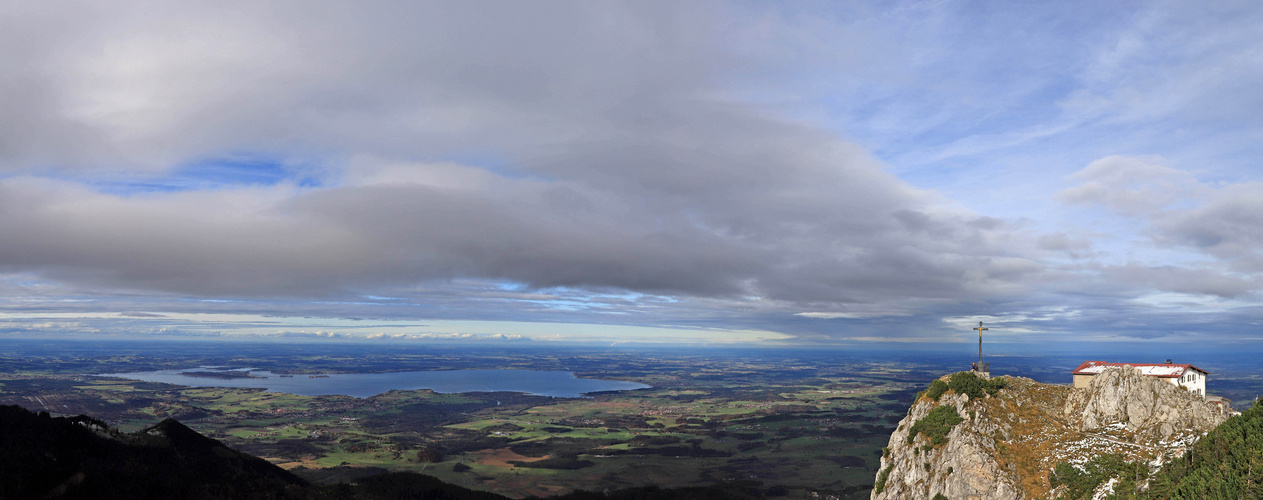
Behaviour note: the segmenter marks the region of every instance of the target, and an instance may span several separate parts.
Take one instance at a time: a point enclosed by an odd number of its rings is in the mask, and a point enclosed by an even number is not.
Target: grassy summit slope
[[[1095,378],[1088,388],[1079,389],[1016,377],[981,380],[966,372],[939,379],[922,392],[890,438],[875,483],[873,499],[930,499],[938,495],[953,498],[1023,499],[1030,498],[1085,498],[1117,486],[1121,494],[1133,494],[1148,472],[1132,464],[1161,464],[1183,454],[1189,445],[1227,418],[1222,409],[1170,384],[1129,369],[1110,369]],[[1239,467],[1252,472],[1250,459],[1238,457]]]

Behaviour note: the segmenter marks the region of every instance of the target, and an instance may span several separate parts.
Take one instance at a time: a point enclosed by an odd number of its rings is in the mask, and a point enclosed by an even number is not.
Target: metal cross
[[[983,327],[983,322],[979,321],[979,326],[972,329],[978,331],[979,335],[979,357],[978,363],[979,369],[981,369],[982,363],[982,331],[989,331],[989,329]]]

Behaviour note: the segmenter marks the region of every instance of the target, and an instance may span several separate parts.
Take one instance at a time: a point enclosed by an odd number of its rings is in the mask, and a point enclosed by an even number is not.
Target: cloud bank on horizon
[[[585,324],[626,335],[679,327],[683,337],[807,341],[967,339],[969,322],[986,321],[1013,341],[1156,339],[1171,341],[1257,341],[1263,270],[1263,121],[1263,40],[1255,35],[1263,8],[1249,2],[1071,3],[865,2],[787,6],[733,3],[575,2],[350,3],[352,2],[175,4],[144,2],[11,4],[0,22],[0,243],[0,331],[9,335],[179,332],[169,314],[437,320]],[[224,320],[216,328],[253,332],[255,319]],[[366,335],[435,335],[391,330]]]

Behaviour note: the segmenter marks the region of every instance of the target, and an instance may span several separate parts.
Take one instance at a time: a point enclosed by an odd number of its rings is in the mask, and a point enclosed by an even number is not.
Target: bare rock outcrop
[[[881,492],[874,491],[873,499],[892,499],[931,498],[936,494],[942,494],[950,498],[1007,499],[1020,498],[1014,483],[995,459],[998,443],[991,435],[1000,430],[996,421],[980,419],[976,412],[971,416],[968,410],[970,398],[963,394],[945,394],[937,403],[926,399],[914,405],[892,435],[887,450],[884,454],[878,480],[883,487]],[[964,421],[948,432],[946,444],[938,447],[931,445],[925,436],[917,435],[910,444],[908,437],[915,422],[922,420],[934,409],[944,405],[953,406]]]
[[[1086,431],[1123,423],[1128,430],[1145,438],[1163,440],[1168,439],[1182,429],[1210,429],[1227,419],[1228,415],[1219,405],[1207,404],[1199,397],[1162,379],[1142,375],[1139,370],[1129,367],[1111,367],[1093,378],[1086,390],[1075,391],[1067,399],[1064,410],[1065,417],[1076,421],[1079,430]]]
[[[1001,377],[1008,385],[994,394],[975,393],[975,398],[949,389],[934,400],[932,390],[917,399],[889,439],[871,497],[875,500],[900,499],[930,499],[939,494],[951,499],[998,500],[1052,498],[1058,493],[1049,484],[1049,473],[1060,463],[1082,466],[1094,457],[1114,452],[1128,460],[1156,464],[1179,454],[1205,432],[1227,419],[1227,412],[1167,382],[1141,375],[1132,368],[1111,369],[1095,377],[1087,389],[1040,383],[1025,378]],[[942,423],[936,427],[944,433],[936,440],[921,421]]]

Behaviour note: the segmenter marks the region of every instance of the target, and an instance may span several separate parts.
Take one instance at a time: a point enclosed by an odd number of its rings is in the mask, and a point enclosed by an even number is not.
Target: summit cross
[[[980,321],[978,327],[973,328],[973,330],[977,330],[979,334],[979,350],[978,365],[977,365],[981,370],[982,364],[982,331],[989,331],[989,329],[983,327],[983,322]]]

